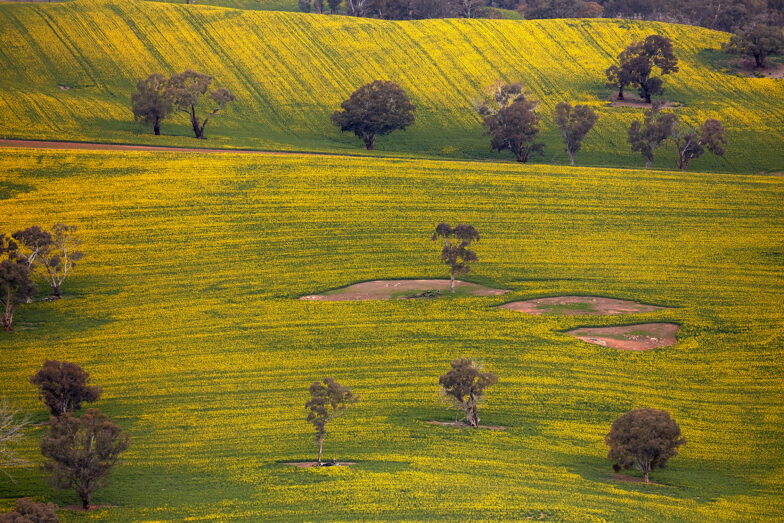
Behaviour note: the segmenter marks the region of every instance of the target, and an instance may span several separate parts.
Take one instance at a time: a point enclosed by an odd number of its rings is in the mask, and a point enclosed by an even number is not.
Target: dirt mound
[[[567,332],[585,342],[623,350],[636,351],[650,350],[655,348],[671,346],[677,342],[676,336],[680,325],[668,323],[649,323],[615,327],[579,328]]]
[[[431,424],[441,426],[446,426],[458,428],[473,428],[468,424],[464,422],[460,421],[449,422],[433,421],[427,421],[424,423]],[[480,425],[476,428],[481,429],[501,431],[503,431],[507,428],[504,426],[492,426]]]
[[[611,96],[609,100],[612,107],[636,107],[649,108],[653,106],[640,97],[632,93],[626,92],[623,100],[619,100],[616,93]],[[682,103],[665,101],[663,105],[664,108],[675,108],[682,107]]]
[[[433,279],[431,280],[378,280],[358,283],[341,288],[328,291],[322,294],[302,296],[300,300],[329,301],[376,300],[411,299],[427,299],[450,295],[450,280],[444,279]],[[509,290],[497,289],[473,283],[456,280],[455,285],[455,295],[484,296],[495,296],[510,292]]]
[[[591,296],[559,296],[512,302],[498,307],[529,314],[538,315],[548,314],[557,315],[609,315],[650,312],[666,308],[658,306],[644,304],[628,300]]]

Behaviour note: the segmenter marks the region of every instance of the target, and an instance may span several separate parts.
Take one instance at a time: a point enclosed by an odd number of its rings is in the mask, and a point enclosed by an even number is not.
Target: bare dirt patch
[[[741,59],[737,63],[738,70],[742,75],[753,78],[764,77],[764,78],[779,79],[784,78],[784,63],[768,60],[765,67],[757,68],[754,61]]]
[[[290,462],[285,464],[294,466],[298,468],[315,468],[340,467],[351,466],[356,464],[356,462],[322,462],[321,466],[315,461],[311,461],[309,462]]]
[[[428,280],[378,280],[358,283],[341,288],[328,291],[321,294],[301,296],[300,300],[325,301],[350,301],[373,300],[412,299],[424,299],[450,295],[450,280],[444,279],[432,279]],[[456,280],[455,285],[456,295],[483,296],[495,296],[510,292],[509,290],[497,289],[473,283]]]
[[[638,483],[657,486],[665,486],[665,485],[653,482],[645,483],[643,478],[629,476],[619,473],[614,473],[610,475],[611,479],[627,483]]]
[[[464,422],[460,421],[449,422],[435,421],[427,421],[424,423],[441,426],[446,426],[463,429],[474,429],[470,425]],[[504,426],[493,426],[479,425],[477,429],[493,430],[498,431],[503,431],[507,428]]]
[[[624,93],[624,100],[618,100],[617,92],[610,96],[609,100],[612,107],[628,107],[649,108],[653,105],[645,102],[645,100],[634,94],[630,93]],[[662,107],[669,108],[675,108],[682,107],[682,104],[675,102],[665,101]]]
[[[70,505],[59,507],[63,510],[66,510],[76,512],[87,512],[81,505],[72,504],[74,505]],[[90,511],[104,509],[113,508],[117,508],[120,506],[116,505],[106,504],[108,505],[90,505],[88,510]]]
[[[512,302],[498,307],[534,315],[611,315],[637,313],[652,312],[666,307],[644,304],[633,301],[593,296],[557,296]]]
[[[621,350],[638,351],[650,350],[655,348],[671,346],[677,342],[676,336],[680,325],[668,323],[648,323],[642,324],[613,327],[579,328],[567,332],[583,341]]]

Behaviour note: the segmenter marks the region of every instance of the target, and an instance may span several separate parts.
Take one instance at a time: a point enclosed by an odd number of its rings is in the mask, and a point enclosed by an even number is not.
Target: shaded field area
[[[494,81],[522,82],[540,103],[542,138],[548,148],[533,162],[563,164],[569,162],[550,115],[557,102],[586,103],[597,110],[600,118],[577,157],[578,165],[637,167],[644,165],[642,157],[631,152],[625,136],[631,121],[642,118],[642,107],[611,107],[604,71],[627,44],[658,32],[672,39],[680,62],[680,73],[665,78],[666,97],[679,105],[675,110],[687,124],[698,125],[708,118],[719,118],[727,129],[730,146],[724,158],[707,155],[694,161],[692,170],[747,173],[784,171],[784,161],[778,152],[784,139],[784,80],[747,78],[717,66],[715,56],[728,34],[688,26],[617,20],[431,20],[399,22],[311,14],[247,10],[131,0],[79,0],[48,4],[0,3],[0,137],[87,141],[213,148],[228,147],[430,157],[513,160],[511,153],[492,153],[472,101]],[[133,120],[129,100],[138,80],[156,72],[168,75],[190,67],[213,76],[217,84],[231,89],[239,99],[210,121],[204,142],[193,138],[189,122],[181,115],[163,124],[161,138]],[[417,108],[414,126],[378,139],[376,153],[366,153],[354,135],[340,133],[329,117],[356,87],[375,79],[393,80],[406,90]],[[675,152],[669,145],[657,152],[655,167],[676,169]]]
[[[301,300],[325,301],[419,299],[452,296],[450,289],[450,280],[444,279],[428,279],[424,280],[378,280],[358,283],[317,294],[302,296]],[[456,280],[454,295],[467,296],[494,296],[501,295],[509,291],[485,286],[473,283]]]
[[[59,221],[79,225],[87,255],[57,302],[36,302],[20,309],[16,320],[27,329],[0,335],[0,395],[44,421],[45,412],[27,379],[47,357],[78,362],[106,392],[97,405],[130,432],[131,445],[110,486],[96,494],[97,514],[65,514],[64,520],[158,521],[211,518],[219,520],[465,519],[468,513],[484,519],[613,520],[726,521],[772,519],[782,514],[782,331],[784,178],[694,174],[451,162],[152,152],[15,150],[0,150],[0,231]],[[635,353],[584,343],[565,332],[589,325],[579,316],[531,316],[493,306],[534,296],[600,295],[671,307],[645,314],[645,322],[681,324],[677,346]],[[297,299],[302,295],[360,280],[448,278],[431,230],[440,222],[473,224],[482,236],[468,281],[512,291],[500,297],[316,303]],[[665,470],[652,473],[653,487],[614,480],[603,441],[613,419],[635,406],[667,409],[680,424],[689,442]],[[464,430],[448,425],[456,420],[438,394],[438,378],[458,356],[472,356],[500,378],[480,410],[481,424],[506,430]],[[304,421],[308,385],[328,375],[350,386],[362,401],[329,426],[324,459],[356,463],[350,467],[300,468],[288,465],[317,459],[310,426]],[[43,429],[35,428],[21,449],[33,466],[11,470],[17,482],[0,481],[0,511],[24,494],[73,505],[75,495],[53,492],[43,480],[37,448]],[[592,316],[591,327],[626,325],[630,316]]]

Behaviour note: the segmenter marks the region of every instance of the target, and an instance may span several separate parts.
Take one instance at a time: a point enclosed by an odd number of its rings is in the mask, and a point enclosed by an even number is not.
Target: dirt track
[[[241,149],[184,148],[176,147],[93,143],[26,140],[0,139],[0,147],[11,148],[24,148],[76,150],[113,150],[136,151],[169,152],[223,153],[274,155],[295,155],[300,156],[304,155],[319,156],[344,156],[339,154],[285,151],[274,151]]]

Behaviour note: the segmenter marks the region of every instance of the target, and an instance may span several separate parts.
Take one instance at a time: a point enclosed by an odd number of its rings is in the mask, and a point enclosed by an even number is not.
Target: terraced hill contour
[[[685,105],[677,110],[688,122],[719,117],[728,129],[732,147],[724,159],[702,158],[693,163],[693,169],[747,172],[784,170],[784,161],[776,153],[784,137],[784,80],[750,79],[721,72],[710,65],[726,34],[688,26],[611,20],[436,20],[397,22],[295,13],[251,11],[139,1],[77,0],[69,3],[0,5],[0,136],[26,138],[286,149],[362,152],[353,136],[340,134],[329,122],[329,115],[354,88],[377,77],[397,81],[409,92],[418,108],[416,124],[410,130],[378,140],[379,154],[424,155],[469,158],[512,158],[491,152],[471,102],[481,89],[497,79],[523,82],[542,103],[543,134],[548,147],[540,161],[563,163],[567,160],[548,115],[554,105],[563,100],[593,104],[602,116],[577,159],[584,165],[640,166],[643,160],[629,152],[624,130],[642,109],[608,107],[608,92],[603,86],[603,71],[627,43],[657,31],[673,39],[682,62],[680,73],[666,79],[668,98]],[[184,118],[164,123],[163,134],[176,135],[156,139],[132,120],[128,99],[137,79],[153,72],[171,73],[189,67],[209,73],[238,95],[239,101],[210,123],[205,144],[191,138]],[[674,168],[672,153],[665,150],[658,156],[654,166]]]

